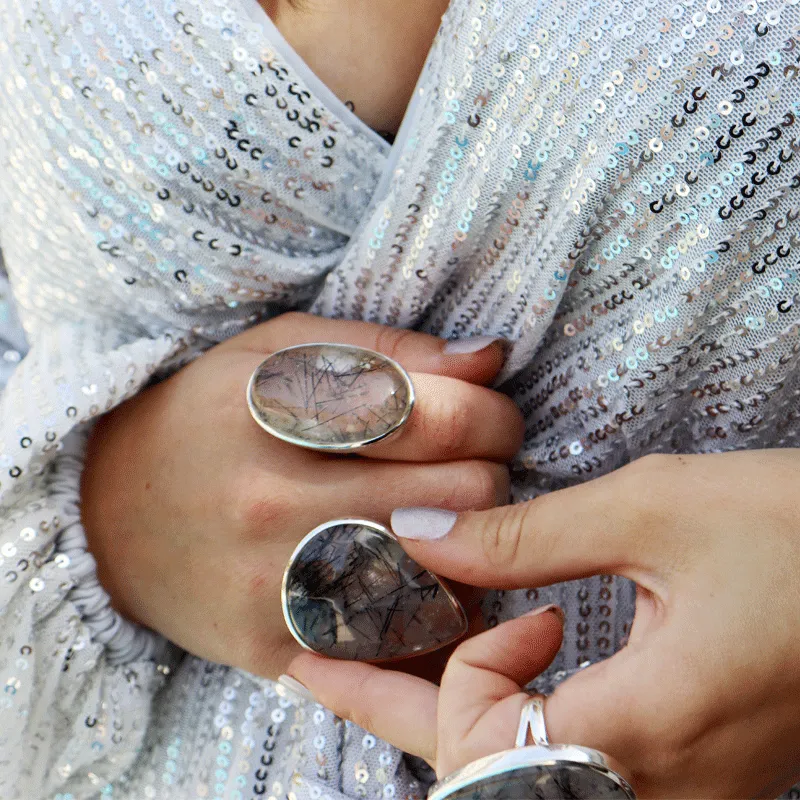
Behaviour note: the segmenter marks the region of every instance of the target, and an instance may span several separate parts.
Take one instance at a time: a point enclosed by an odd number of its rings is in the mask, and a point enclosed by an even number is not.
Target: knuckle
[[[254,500],[249,498],[243,501],[240,507],[239,518],[239,529],[245,542],[260,541],[277,531],[284,531],[290,529],[297,520],[297,502],[295,497],[289,492],[279,486],[272,486],[269,497],[261,497]]]
[[[341,715],[343,716],[359,727],[369,732],[375,732],[373,716],[370,710],[359,706],[351,706]]]
[[[375,350],[397,361],[401,361],[401,354],[406,341],[410,337],[414,337],[414,332],[410,330],[381,326],[378,331],[375,340]]]
[[[286,341],[294,341],[297,331],[303,331],[306,326],[309,315],[296,311],[287,311],[274,318],[253,327],[231,340],[241,344],[248,345],[247,349],[262,353],[266,352],[268,342],[270,349],[277,350],[284,346]]]
[[[504,395],[500,395],[501,400],[505,405],[507,412],[504,417],[509,430],[513,431],[512,440],[514,444],[513,451],[515,453],[521,448],[525,441],[526,427],[525,417],[517,404],[511,398]]]
[[[485,752],[478,752],[473,758],[467,745],[463,742],[448,736],[438,743],[437,748],[436,760],[437,772],[441,770],[441,774],[449,774],[464,766],[470,762],[485,755]]]
[[[456,396],[448,401],[441,400],[442,409],[440,414],[431,414],[429,423],[431,440],[435,442],[440,455],[446,458],[451,458],[462,452],[469,438],[471,426],[471,415],[469,405],[465,398]]]
[[[250,634],[243,630],[239,630],[235,639],[230,642],[227,652],[231,662],[254,674],[265,675],[282,674],[299,651],[299,646],[287,632],[279,639],[272,636],[266,636],[261,632]],[[231,655],[243,648],[243,657],[239,659]],[[255,624],[251,629],[256,630]]]
[[[481,538],[484,556],[489,564],[495,568],[507,568],[513,565],[518,561],[519,553],[523,538],[530,522],[530,502],[505,507],[505,512],[493,523],[488,523],[482,532]]]
[[[295,311],[288,311],[279,315],[267,323],[273,327],[273,332],[277,329],[278,333],[300,329],[306,324],[310,315],[303,312]]]
[[[490,461],[485,464],[488,479],[492,482],[486,486],[486,495],[484,498],[485,508],[494,508],[494,506],[503,506],[509,503],[511,499],[511,476],[506,465]]]
[[[481,462],[477,461],[466,464],[463,480],[463,484],[460,488],[459,495],[469,498],[469,506],[476,509],[490,508],[496,505],[498,472],[499,465],[488,462]]]
[[[495,486],[495,495],[493,505],[506,505],[512,502],[511,493],[511,478],[509,469],[506,465],[493,463],[493,467]]]
[[[346,696],[342,698],[343,702],[340,714],[359,727],[372,733],[377,733],[376,722],[372,703],[375,696],[373,689],[373,682],[377,678],[372,672],[358,680],[356,686],[352,687],[356,691],[348,691]]]

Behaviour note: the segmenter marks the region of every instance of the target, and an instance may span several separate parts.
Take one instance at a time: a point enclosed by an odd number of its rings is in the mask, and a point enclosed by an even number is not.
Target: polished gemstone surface
[[[401,658],[430,651],[450,643],[466,631],[466,619],[460,605],[437,578],[410,558],[391,535],[379,527],[353,523],[340,523],[323,528],[303,543],[295,554],[284,583],[284,612],[291,631],[306,646],[327,656],[350,660],[379,661]]]
[[[538,765],[515,770],[490,778],[481,779],[446,796],[448,800],[598,800],[615,799],[624,800],[630,796],[616,781],[602,772],[587,765],[573,764],[556,764],[551,766]]]
[[[257,421],[271,433],[292,443],[320,449],[348,449],[376,441],[390,434],[407,420],[413,401],[413,390],[407,376],[395,362],[375,352],[347,345],[313,344],[287,348],[272,355],[259,366],[251,381],[249,392],[250,407]]]

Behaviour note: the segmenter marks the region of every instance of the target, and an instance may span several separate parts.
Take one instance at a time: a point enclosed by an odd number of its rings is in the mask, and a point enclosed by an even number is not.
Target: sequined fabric
[[[0,397],[0,797],[86,798],[407,797],[425,793],[416,764],[320,708],[293,706],[267,682],[187,657],[115,616],[99,592],[78,519],[79,428],[211,344],[289,307],[418,328],[448,337],[499,333],[514,342],[503,384],[526,414],[528,433],[514,473],[517,500],[605,473],[645,453],[798,445],[800,403],[797,285],[798,247],[800,15],[796,0],[587,1],[453,0],[394,147],[369,130],[308,72],[252,0],[0,0],[0,242],[30,349]],[[566,643],[545,683],[617,649],[625,641],[633,600],[628,583],[602,577],[554,588],[493,596],[486,607],[491,623],[555,598],[567,611]],[[23,349],[8,317],[4,358],[13,364]]]

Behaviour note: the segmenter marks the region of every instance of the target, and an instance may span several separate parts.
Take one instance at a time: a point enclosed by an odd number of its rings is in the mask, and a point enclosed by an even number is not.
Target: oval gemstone
[[[414,398],[410,379],[403,369],[392,360],[378,353],[354,346],[334,344],[309,344],[284,349],[273,354],[258,367],[251,379],[248,394],[250,407],[256,421],[271,434],[294,444],[323,450],[348,450],[383,439],[404,423],[410,414]]]
[[[379,662],[429,652],[452,642],[466,632],[467,620],[460,604],[439,579],[408,556],[391,534],[380,526],[358,522],[336,521],[313,531],[296,550],[284,579],[283,596],[284,615],[290,630],[302,645],[326,656],[343,659]]]

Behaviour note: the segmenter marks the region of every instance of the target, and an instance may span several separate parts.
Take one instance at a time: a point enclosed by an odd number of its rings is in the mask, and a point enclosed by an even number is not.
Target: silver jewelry
[[[349,345],[330,343],[312,343],[285,348],[269,356],[253,372],[247,388],[247,400],[250,411],[256,422],[273,436],[295,445],[322,451],[346,453],[379,441],[393,434],[408,420],[414,405],[414,389],[409,376],[397,362],[375,351]]]
[[[606,756],[594,749],[571,745],[549,744],[544,717],[544,696],[535,694],[523,706],[514,749],[483,758],[471,763],[435,784],[428,793],[428,800],[560,800],[567,797],[576,800],[635,799],[635,794],[625,779],[609,767]]]
[[[284,572],[282,591],[282,604],[285,621],[294,638],[305,648],[335,658],[376,662],[389,661],[427,653],[451,643],[467,632],[467,620],[461,604],[442,581],[408,556],[388,529],[374,522],[354,519],[332,520],[312,530],[297,546]]]

